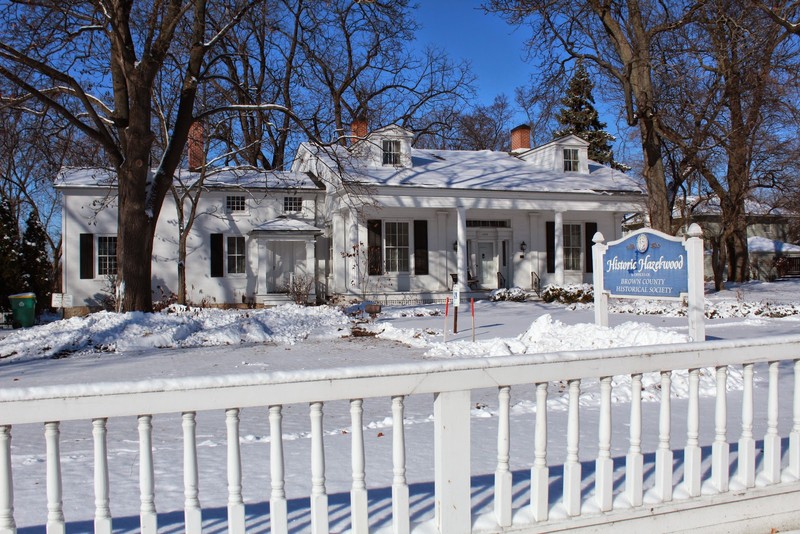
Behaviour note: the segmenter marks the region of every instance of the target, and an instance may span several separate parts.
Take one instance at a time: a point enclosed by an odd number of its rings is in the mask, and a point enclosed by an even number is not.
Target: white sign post
[[[692,224],[687,231],[687,239],[678,238],[650,229],[639,230],[619,240],[605,244],[602,234],[598,231],[593,238],[593,268],[595,311],[595,323],[601,326],[608,326],[608,296],[623,298],[646,298],[668,300],[688,300],[689,337],[694,341],[705,341],[704,316],[704,273],[702,231],[697,224]]]

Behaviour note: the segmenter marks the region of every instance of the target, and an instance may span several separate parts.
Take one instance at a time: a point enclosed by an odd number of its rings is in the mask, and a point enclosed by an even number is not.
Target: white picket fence
[[[156,533],[160,517],[156,512],[158,485],[154,473],[153,416],[180,413],[183,442],[183,470],[185,532],[202,532],[204,518],[198,495],[201,482],[210,483],[198,468],[196,417],[202,411],[225,411],[225,426],[217,431],[226,436],[227,480],[211,482],[227,485],[227,531],[233,533],[252,532],[243,497],[239,418],[242,408],[259,407],[268,415],[270,483],[268,529],[274,533],[309,531],[321,534],[330,532],[323,421],[323,405],[335,401],[349,402],[351,426],[349,433],[352,472],[347,530],[361,534],[375,529],[365,468],[363,405],[376,399],[390,400],[391,434],[391,520],[379,528],[392,532],[555,532],[565,530],[671,532],[675,531],[748,532],[800,527],[800,336],[605,350],[542,356],[521,356],[281,373],[126,383],[0,390],[0,534],[17,532],[14,513],[29,504],[15,501],[11,438],[18,424],[43,424],[46,455],[46,531],[50,534],[69,531],[62,504],[64,486],[85,483],[62,479],[60,426],[64,421],[91,420],[93,448],[93,518],[95,532],[112,533],[108,456],[107,420],[122,417],[138,417],[138,494],[126,497],[140,501],[140,532]],[[432,517],[415,523],[412,512],[414,493],[406,477],[408,451],[403,414],[407,397],[431,393],[434,431]],[[285,441],[282,427],[286,406],[307,406],[310,428],[310,493],[300,526],[293,526],[285,489]],[[472,392],[487,388],[497,389],[497,435],[485,437],[496,441],[496,465],[490,506],[475,504],[473,478],[493,474],[473,472],[470,465]],[[516,387],[535,387],[534,442],[520,445],[534,451],[529,479],[521,487],[512,477],[510,395]],[[599,380],[599,399],[593,476],[586,477],[587,464],[580,461],[582,425],[580,398],[582,381]],[[612,458],[612,376],[630,378],[629,418],[613,423],[629,427],[626,458]],[[643,449],[642,375],[660,374],[656,448],[650,451]],[[710,415],[701,414],[700,370],[714,370],[716,394]],[[688,399],[680,400],[686,415],[673,413],[672,379],[678,372],[687,373]],[[738,415],[728,410],[728,371],[742,371],[743,390],[736,392]],[[565,412],[548,411],[548,388],[563,383],[568,401]],[[548,445],[566,439],[566,454],[563,466],[548,463]],[[700,443],[701,423],[713,421],[713,441],[708,448]],[[548,434],[548,425],[566,414],[565,436]],[[765,412],[765,435],[754,435],[754,417]],[[673,420],[680,419],[686,435],[673,436]],[[780,406],[786,388],[792,388],[791,406]],[[680,441],[683,446],[673,451],[672,441]],[[764,410],[754,400],[764,398]]]

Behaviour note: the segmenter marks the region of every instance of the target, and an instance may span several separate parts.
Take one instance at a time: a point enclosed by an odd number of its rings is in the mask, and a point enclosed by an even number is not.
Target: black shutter
[[[597,232],[598,226],[596,222],[586,222],[585,227],[585,273],[593,273],[593,261],[592,248],[594,244],[593,239],[594,234]]]
[[[382,224],[381,220],[367,220],[367,231],[368,235],[367,244],[367,249],[368,275],[379,275],[383,274],[382,241]]]
[[[80,234],[79,241],[79,251],[80,279],[94,279],[94,253],[93,249],[94,239],[94,234]]]
[[[555,273],[555,225],[554,221],[546,221],[546,269],[547,273]]]
[[[428,227],[427,220],[414,220],[414,262],[416,275],[425,275],[429,274],[428,257]]]
[[[224,259],[223,234],[210,234],[210,277],[223,277],[224,273]]]

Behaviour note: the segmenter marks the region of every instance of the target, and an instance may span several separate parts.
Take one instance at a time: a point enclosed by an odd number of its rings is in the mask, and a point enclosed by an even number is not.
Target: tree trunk
[[[724,275],[727,255],[720,236],[711,236],[709,239],[712,245],[712,257],[711,261],[714,280],[715,291],[721,291],[724,287]]]

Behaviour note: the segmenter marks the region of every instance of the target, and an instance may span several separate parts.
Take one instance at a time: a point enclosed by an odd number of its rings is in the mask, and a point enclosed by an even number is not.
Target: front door
[[[496,284],[496,280],[497,264],[494,252],[494,242],[478,242],[478,275],[480,286],[486,288],[494,288]]]
[[[296,267],[304,256],[305,252],[305,247],[303,242],[295,241],[272,241],[268,247],[268,265],[271,267],[266,274],[268,292],[273,293],[287,292],[289,288],[289,284]]]

